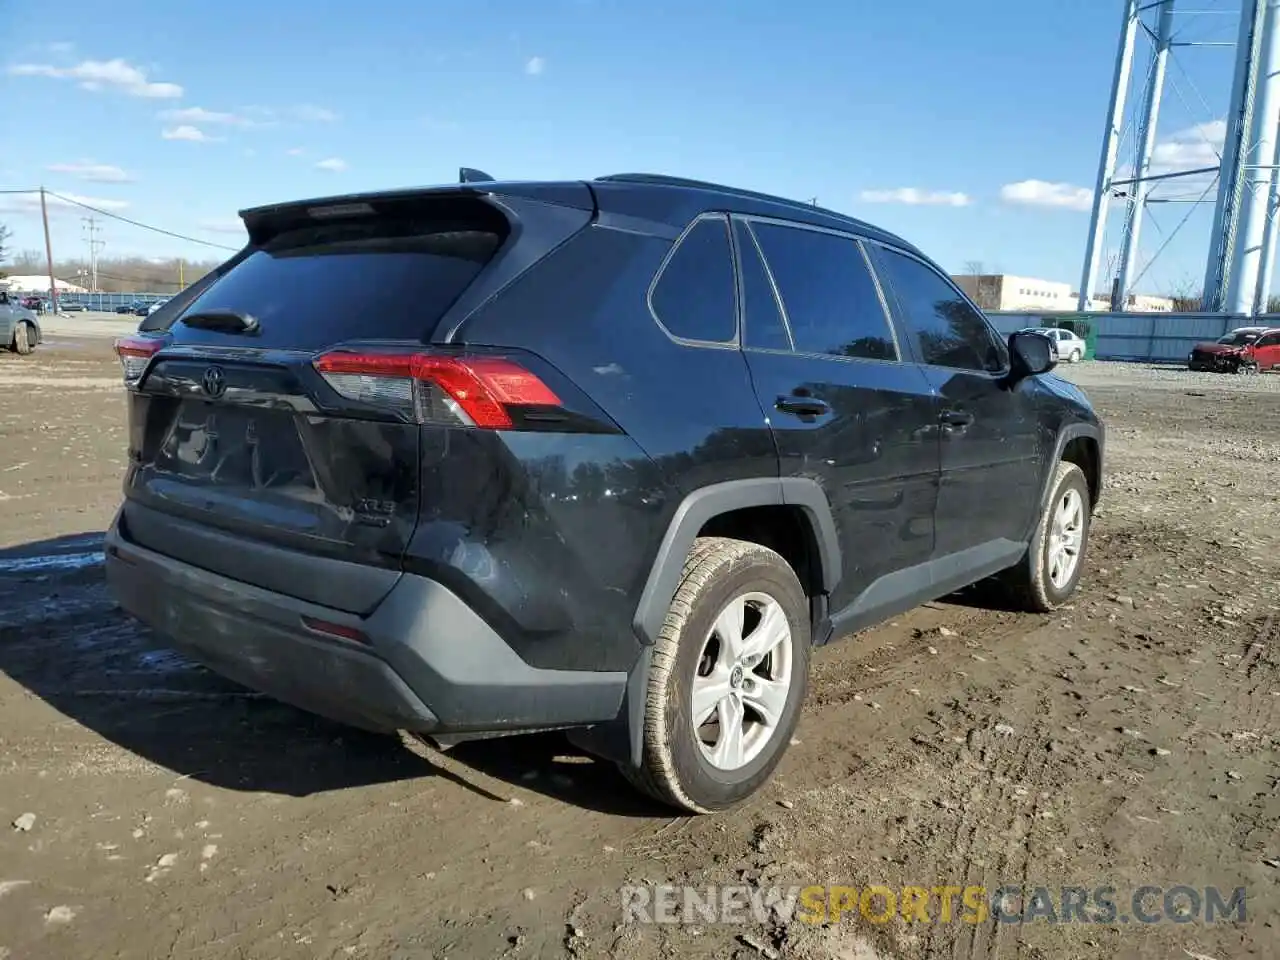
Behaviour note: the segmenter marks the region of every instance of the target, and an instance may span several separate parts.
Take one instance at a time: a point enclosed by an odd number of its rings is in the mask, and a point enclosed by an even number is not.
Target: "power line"
[[[237,252],[238,248],[233,247],[191,237],[133,220],[60,195],[52,191],[46,191],[49,195],[65,202],[73,204],[103,216],[121,221],[134,226],[184,241],[233,252]]]
[[[50,190],[43,190],[44,193],[61,201],[87,210],[102,216],[117,220],[139,228],[187,242],[237,253],[239,248],[213,242],[189,236],[141,222],[123,216],[59,194]],[[0,195],[27,194],[40,194],[42,190],[0,190]]]

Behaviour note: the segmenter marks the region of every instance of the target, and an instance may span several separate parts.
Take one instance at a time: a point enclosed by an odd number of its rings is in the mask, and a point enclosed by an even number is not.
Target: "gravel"
[[[1059,364],[1054,372],[1064,379],[1083,387],[1096,386],[1112,386],[1130,384],[1137,387],[1175,390],[1180,388],[1199,391],[1216,390],[1249,393],[1280,393],[1280,375],[1271,373],[1259,375],[1243,375],[1194,372],[1179,366],[1107,361],[1089,361],[1079,364]]]

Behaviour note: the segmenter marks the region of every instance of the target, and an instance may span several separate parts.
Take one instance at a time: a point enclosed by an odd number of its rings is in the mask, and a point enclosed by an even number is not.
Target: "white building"
[[[49,279],[47,275],[26,275],[22,276],[11,276],[0,278],[0,285],[4,285],[11,293],[42,293],[47,294],[49,290]],[[87,293],[86,288],[55,277],[56,288],[59,293]]]
[[[985,275],[955,275],[953,279],[961,289],[983,309],[997,311],[1037,311],[1041,310],[1064,311],[1074,311],[1076,306],[1070,284],[1034,278],[1003,274]]]
[[[1073,312],[1077,311],[1078,295],[1069,284],[1036,278],[1002,274],[988,275],[966,275],[952,276],[958,286],[983,309],[991,311],[1030,312],[1052,311]],[[1174,308],[1171,298],[1129,293],[1125,310],[1137,312],[1169,312]],[[1093,294],[1086,309],[1090,311],[1110,311],[1109,294]]]

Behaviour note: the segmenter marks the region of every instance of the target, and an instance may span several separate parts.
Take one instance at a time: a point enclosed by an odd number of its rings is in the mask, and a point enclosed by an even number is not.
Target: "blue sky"
[[[0,92],[7,124],[0,156],[0,190],[39,186],[169,230],[233,247],[243,239],[234,212],[258,202],[454,180],[461,164],[512,179],[587,177],[622,171],[660,172],[702,178],[819,202],[901,233],[955,272],[978,260],[988,269],[1077,283],[1120,17],[1119,0],[850,2],[549,0],[456,4],[408,2],[337,6],[286,0],[225,0],[207,11],[157,0],[67,1],[57,4],[9,3],[0,8],[0,34],[6,37]],[[1171,167],[1201,164],[1219,138],[1231,53],[1219,47],[1180,52],[1160,125],[1164,161]],[[1150,293],[1200,281],[1208,209],[1170,203],[1154,214],[1166,234],[1188,209],[1192,219],[1136,286]],[[107,220],[105,253],[219,258],[223,253]],[[39,223],[22,198],[0,196],[0,220],[12,227],[17,250],[41,247]],[[84,254],[78,210],[53,210],[56,251]],[[1185,17],[1186,39],[1233,39],[1235,16]],[[1232,10],[1231,0],[1197,0],[1194,8]],[[1154,254],[1163,235],[1149,227],[1142,249]],[[1147,48],[1140,45],[1135,78],[1145,74]],[[1118,243],[1118,217],[1107,243]]]

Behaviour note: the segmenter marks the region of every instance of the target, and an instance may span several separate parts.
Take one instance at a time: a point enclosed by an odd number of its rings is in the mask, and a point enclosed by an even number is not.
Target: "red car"
[[[1280,367],[1280,328],[1254,327],[1243,327],[1232,331],[1216,341],[1197,343],[1188,357],[1188,368],[1194,371],[1235,372],[1260,372]]]

